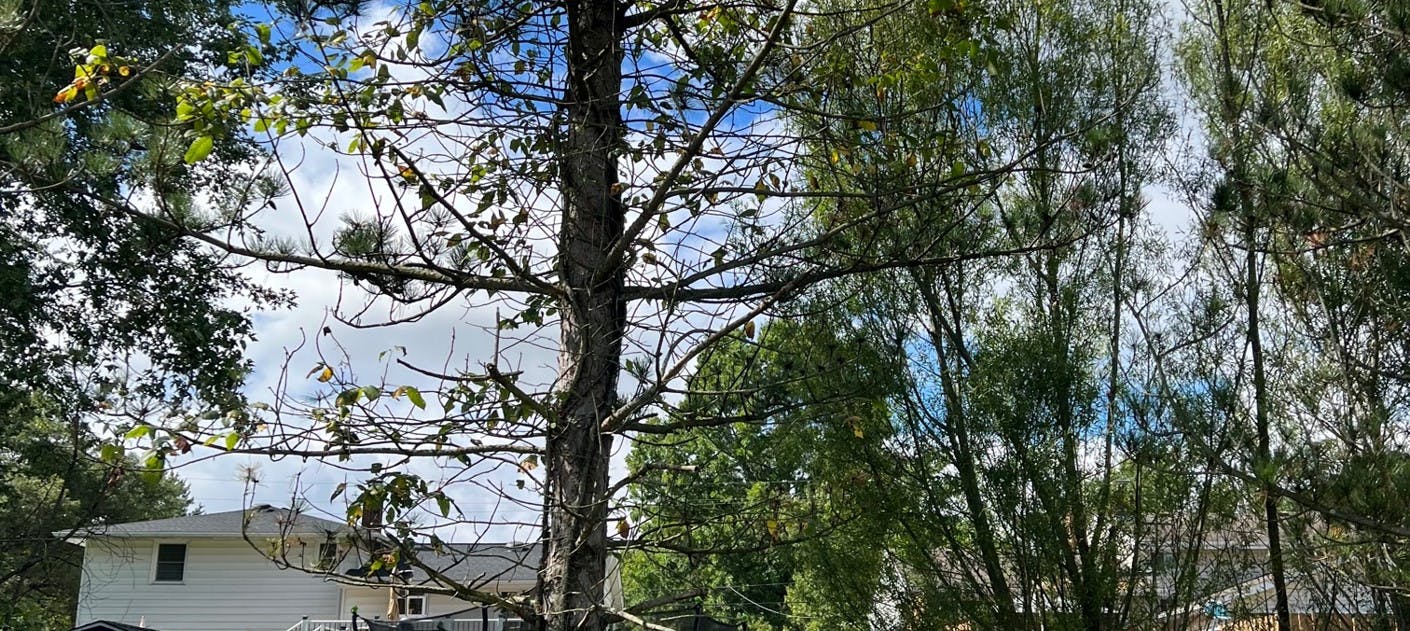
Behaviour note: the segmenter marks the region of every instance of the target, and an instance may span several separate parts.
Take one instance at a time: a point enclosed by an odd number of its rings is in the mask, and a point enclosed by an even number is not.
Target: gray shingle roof
[[[256,535],[261,536],[274,536],[292,534],[322,534],[330,532],[343,532],[349,530],[346,524],[267,505],[259,505],[249,509],[119,524],[94,526],[76,535],[82,537],[143,537],[184,536],[188,537]]]
[[[539,544],[445,544],[439,552],[429,549],[418,551],[417,560],[464,584],[505,583],[520,583],[536,581],[542,549]]]
[[[144,627],[117,622],[103,620],[99,620],[82,625],[73,629],[72,631],[156,631],[156,630]]]
[[[346,574],[367,578],[378,582],[389,581],[392,574],[399,575],[397,581],[412,585],[436,583],[434,576],[417,565],[424,565],[458,583],[476,589],[494,585],[531,583],[536,581],[542,548],[539,544],[495,544],[478,543],[474,544],[442,544],[438,549],[427,546],[416,549],[416,564],[404,558],[395,572],[388,568],[373,569],[367,564],[346,570]]]

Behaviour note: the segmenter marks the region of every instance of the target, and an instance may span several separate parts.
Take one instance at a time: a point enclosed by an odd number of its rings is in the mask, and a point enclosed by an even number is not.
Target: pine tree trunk
[[[1279,631],[1291,631],[1290,608],[1280,531],[1280,523],[1272,469],[1271,434],[1268,406],[1267,385],[1260,327],[1260,280],[1257,271],[1259,260],[1255,239],[1254,218],[1252,211],[1252,196],[1247,191],[1247,186],[1243,185],[1243,195],[1246,213],[1246,283],[1248,318],[1247,333],[1252,363],[1257,444],[1254,461],[1257,475],[1266,480],[1263,484],[1263,508],[1271,575],[1275,594],[1275,614]]]
[[[1216,0],[1213,4],[1215,22],[1213,26],[1222,79],[1220,83],[1221,122],[1228,128],[1228,156],[1220,160],[1229,171],[1227,179],[1236,189],[1243,224],[1245,255],[1244,293],[1246,313],[1246,340],[1251,355],[1254,402],[1254,421],[1257,438],[1253,460],[1256,475],[1263,480],[1263,517],[1275,598],[1275,617],[1279,631],[1291,631],[1290,609],[1280,531],[1280,522],[1275,491],[1276,471],[1272,469],[1271,434],[1265,360],[1261,337],[1260,292],[1261,288],[1258,267],[1261,260],[1257,241],[1258,211],[1252,188],[1248,158],[1249,147],[1245,142],[1242,117],[1249,105],[1235,88],[1241,84],[1234,68],[1234,37],[1229,21],[1243,5]]]
[[[622,79],[616,2],[581,1],[567,3],[568,27],[563,143],[559,150],[563,199],[558,265],[560,285],[567,294],[559,303],[561,319],[558,394],[546,444],[547,514],[546,556],[541,585],[542,626],[547,631],[599,631],[605,626],[602,610],[607,558],[606,498],[611,437],[600,433],[600,425],[615,405],[625,321],[622,266],[609,259],[611,247],[623,234],[624,212],[617,186],[617,157],[623,137],[619,98]]]

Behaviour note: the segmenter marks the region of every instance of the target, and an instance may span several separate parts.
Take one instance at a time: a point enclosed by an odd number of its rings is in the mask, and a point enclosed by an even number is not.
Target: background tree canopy
[[[0,593],[5,594],[0,620],[16,631],[71,628],[77,605],[82,550],[63,539],[81,527],[101,523],[117,523],[180,516],[193,507],[185,485],[170,476],[146,476],[135,458],[113,463],[100,460],[98,442],[82,425],[62,421],[52,404],[37,396],[27,401],[13,401],[7,407],[6,422],[0,433],[0,537],[4,552],[0,556]]]
[[[1235,613],[1292,628],[1299,594],[1365,593],[1369,615],[1389,625],[1404,608],[1406,517],[1405,177],[1406,9],[1397,2],[955,0],[407,2],[228,6],[150,1],[114,16],[107,5],[0,4],[0,290],[0,399],[36,429],[5,435],[4,449],[62,437],[74,466],[158,469],[210,451],[318,459],[358,473],[328,498],[353,522],[375,513],[403,559],[455,529],[520,533],[545,544],[538,587],[508,598],[483,581],[438,585],[467,600],[495,605],[553,631],[654,624],[656,610],[700,605],[714,617],[768,628],[1147,628],[1182,624],[1230,585],[1267,578],[1270,606],[1231,603]],[[242,393],[251,312],[288,299],[251,283],[249,265],[340,281],[330,326],[276,367],[281,389],[259,402]],[[432,353],[396,348],[373,360],[337,341],[355,330],[399,330],[431,317],[487,324],[462,355],[449,338]],[[627,606],[603,605],[609,556],[625,559]],[[462,505],[467,487],[499,496],[488,516]],[[1185,236],[1161,228],[1173,207],[1188,218]],[[53,469],[39,469],[13,488],[52,485]]]
[[[223,174],[253,155],[249,146],[224,142],[218,163],[200,171],[185,168],[167,127],[171,106],[161,87],[165,76],[207,76],[229,46],[230,4],[221,2],[126,6],[97,2],[22,1],[0,3],[0,420],[0,594],[0,627],[37,630],[70,628],[76,607],[81,549],[64,541],[67,533],[88,525],[177,516],[192,508],[184,484],[159,472],[160,453],[126,455],[114,445],[131,419],[178,410],[201,415],[211,408],[239,414],[244,402],[238,390],[249,368],[242,351],[252,332],[246,311],[235,303],[260,304],[276,296],[250,285],[229,259],[182,240],[169,229],[116,212],[53,185],[57,180],[87,191],[121,194],[141,186],[152,193],[148,202],[177,210],[192,203],[193,192],[221,197]],[[80,59],[105,42],[123,46],[104,73],[101,99],[57,105],[54,94],[75,79],[73,54]]]

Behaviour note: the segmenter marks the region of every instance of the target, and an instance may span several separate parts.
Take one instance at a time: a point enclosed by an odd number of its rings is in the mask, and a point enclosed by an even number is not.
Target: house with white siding
[[[71,539],[84,547],[81,585],[75,624],[81,627],[101,620],[162,631],[312,631],[350,629],[354,613],[364,620],[400,620],[405,628],[418,629],[417,619],[437,621],[432,627],[454,631],[513,631],[517,622],[503,611],[432,592],[428,570],[480,591],[512,596],[534,587],[541,550],[536,544],[452,544],[416,551],[419,567],[378,568],[382,555],[368,550],[367,538],[345,524],[263,504],[252,509],[95,527]],[[614,567],[607,586],[608,604],[621,603],[620,578]]]

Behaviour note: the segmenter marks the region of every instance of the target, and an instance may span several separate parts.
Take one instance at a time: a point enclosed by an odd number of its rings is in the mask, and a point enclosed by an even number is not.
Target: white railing
[[[486,620],[479,618],[451,619],[438,618],[421,618],[401,621],[409,631],[518,631],[522,621],[515,619],[497,619],[493,618]],[[317,620],[304,618],[285,631],[353,631],[353,621],[349,619],[337,620]],[[369,630],[368,619],[360,618],[357,624],[358,631],[365,631]],[[371,620],[382,628],[386,625],[397,625],[398,623],[379,620]]]

